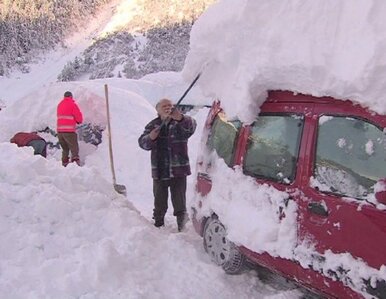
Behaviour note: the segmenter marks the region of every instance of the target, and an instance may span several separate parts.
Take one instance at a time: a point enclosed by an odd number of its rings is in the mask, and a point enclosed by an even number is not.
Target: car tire
[[[217,217],[213,217],[208,219],[205,225],[203,234],[203,238],[204,248],[211,258],[213,262],[222,267],[224,271],[228,274],[238,274],[242,272],[246,267],[246,258],[239,250],[237,246],[226,237],[227,233],[225,228],[223,224],[219,221]]]

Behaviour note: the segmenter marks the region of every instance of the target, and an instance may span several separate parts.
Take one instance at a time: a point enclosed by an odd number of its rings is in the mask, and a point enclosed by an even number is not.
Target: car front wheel
[[[244,270],[246,264],[246,260],[245,256],[241,253],[235,244],[227,239],[227,233],[225,228],[223,224],[216,218],[213,217],[207,221],[205,225],[203,237],[204,239],[204,247],[206,251],[210,256],[212,260],[218,265],[222,267],[226,273],[231,274],[238,274]]]

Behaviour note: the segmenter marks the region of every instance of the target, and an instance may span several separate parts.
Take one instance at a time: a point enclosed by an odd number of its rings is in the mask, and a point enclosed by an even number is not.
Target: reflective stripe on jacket
[[[57,132],[76,132],[76,124],[83,123],[83,116],[78,106],[75,102],[72,97],[66,97],[57,105]]]

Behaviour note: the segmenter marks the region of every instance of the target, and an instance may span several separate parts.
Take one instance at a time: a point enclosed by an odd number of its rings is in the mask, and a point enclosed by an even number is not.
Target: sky
[[[113,79],[57,83],[55,78],[65,63],[81,52],[94,37],[116,27],[123,11],[111,7],[70,40],[67,48],[47,55],[43,63],[32,65],[30,74],[13,73],[10,77],[0,77],[0,100],[6,105],[0,112],[0,254],[0,297],[19,298],[301,298],[299,289],[279,289],[261,282],[253,269],[239,276],[229,276],[210,261],[203,248],[202,242],[189,221],[186,232],[178,233],[172,210],[168,211],[165,228],[154,228],[151,220],[153,205],[149,152],[139,149],[137,140],[147,123],[156,116],[154,105],[162,96],[177,101],[198,72],[203,72],[198,84],[185,99],[185,103],[211,104],[213,98],[219,98],[228,113],[250,122],[257,114],[267,89],[285,89],[315,95],[329,95],[342,99],[349,98],[379,113],[386,113],[386,104],[380,95],[385,94],[385,67],[386,28],[384,18],[386,6],[382,0],[335,1],[329,0],[288,1],[222,0],[208,9],[192,28],[191,47],[182,73],[167,72],[148,75],[139,80]],[[259,252],[264,251],[286,258],[292,257],[296,239],[296,206],[289,204],[286,220],[279,224],[274,221],[275,208],[288,195],[266,186],[259,186],[251,179],[245,178],[239,169],[231,170],[219,161],[213,174],[214,187],[203,209],[204,214],[215,208],[226,226],[231,240]],[[47,159],[33,155],[31,147],[20,148],[8,142],[15,132],[55,128],[56,106],[66,90],[71,90],[83,113],[86,122],[106,127],[104,84],[108,84],[115,170],[118,184],[126,185],[127,197],[117,194],[113,188],[109,159],[107,130],[103,132],[103,142],[97,147],[80,141],[81,168],[72,164],[65,168],[60,163],[60,150],[50,150]],[[208,108],[190,112],[199,125],[188,143],[193,174],[188,179],[187,206],[195,206],[194,188],[197,157],[200,151],[203,127]],[[359,270],[351,275],[354,281],[361,275],[386,278],[386,266],[374,270],[348,254],[338,255],[326,253],[330,265],[339,262]],[[304,247],[300,253],[306,266],[311,249]],[[51,134],[40,133],[48,141],[57,141]],[[261,194],[261,202],[255,202],[250,193]],[[129,1],[115,1],[120,9]],[[219,197],[227,201],[225,206],[214,199]],[[256,233],[255,227],[267,228]],[[232,193],[246,196],[229,197]]]

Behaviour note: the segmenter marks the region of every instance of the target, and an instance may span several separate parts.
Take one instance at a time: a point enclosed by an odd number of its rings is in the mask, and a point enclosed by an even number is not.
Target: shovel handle
[[[110,163],[112,174],[113,184],[116,185],[116,178],[115,173],[113,156],[112,141],[111,133],[110,114],[109,106],[108,89],[108,85],[106,84],[104,85],[105,95],[106,105],[107,117],[108,133],[109,147],[109,151]]]

